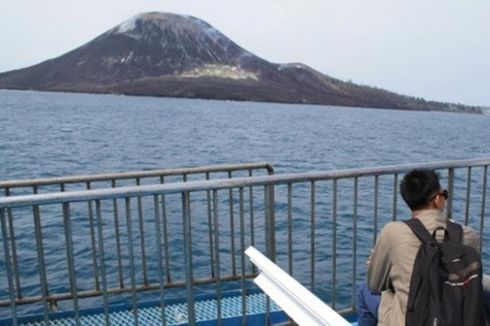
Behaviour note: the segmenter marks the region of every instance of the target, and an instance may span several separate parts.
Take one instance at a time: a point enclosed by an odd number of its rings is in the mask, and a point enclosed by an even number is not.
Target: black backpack
[[[406,315],[406,326],[474,326],[486,325],[482,297],[482,271],[480,254],[473,248],[462,244],[462,227],[458,224],[447,221],[447,229],[439,228],[431,235],[417,218],[404,221],[422,243],[417,254],[412,272]],[[444,242],[439,242],[435,239],[435,235],[438,230],[444,231]]]

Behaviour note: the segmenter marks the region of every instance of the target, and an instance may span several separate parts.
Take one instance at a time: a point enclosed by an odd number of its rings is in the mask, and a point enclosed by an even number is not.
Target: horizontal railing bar
[[[485,166],[490,165],[490,159],[479,159],[475,160],[466,160],[426,163],[399,165],[330,171],[296,173],[250,177],[243,177],[231,179],[220,179],[197,181],[136,186],[130,186],[115,188],[109,188],[80,191],[61,192],[44,194],[4,197],[0,197],[0,208],[19,207],[33,205],[40,205],[103,199],[125,198],[129,197],[146,196],[157,194],[167,194],[198,191],[204,191],[214,189],[227,189],[241,186],[245,187],[250,186],[273,185],[281,184],[327,180],[392,174],[406,172],[415,168],[446,169],[473,166]]]
[[[147,170],[117,173],[110,173],[90,175],[84,175],[60,177],[41,178],[35,179],[0,181],[0,188],[6,188],[23,187],[43,185],[50,185],[62,183],[79,183],[91,181],[110,181],[113,179],[121,180],[125,179],[154,177],[161,176],[170,176],[186,174],[213,173],[242,170],[257,169],[265,168],[269,174],[273,173],[273,169],[272,165],[266,162],[260,162],[256,163],[225,164],[196,167],[168,169]]]
[[[355,313],[355,310],[352,308],[344,308],[346,309],[336,310],[336,312],[342,316],[347,316],[351,315]]]
[[[16,298],[15,303],[20,305],[36,303],[43,301],[43,297],[39,295],[37,296],[32,296],[28,297]],[[51,294],[45,297],[47,302],[53,302],[73,299],[73,296],[69,293],[63,293],[59,294]],[[77,298],[87,298],[104,295],[102,290],[86,290],[84,291],[77,291]],[[141,292],[145,291],[160,290],[160,283],[151,283],[147,285],[138,285],[135,287],[135,291]],[[129,293],[134,290],[130,287],[123,288],[107,288],[107,294],[116,294]],[[216,278],[211,278],[207,279],[194,279],[192,283],[194,285],[203,285],[216,283],[218,279]],[[184,281],[179,281],[169,284],[164,284],[164,289],[171,289],[180,287],[185,288],[186,282]],[[234,276],[221,277],[218,281],[223,282],[240,281],[243,277],[240,275]],[[6,307],[11,305],[10,299],[8,300],[0,300],[0,307]],[[245,273],[245,279],[251,279],[256,277],[259,273]]]

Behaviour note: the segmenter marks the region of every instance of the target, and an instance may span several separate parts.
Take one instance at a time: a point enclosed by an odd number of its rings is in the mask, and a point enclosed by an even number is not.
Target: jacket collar
[[[415,218],[419,219],[430,232],[434,230],[438,227],[446,227],[447,218],[445,217],[444,212],[438,209],[426,209],[418,212],[414,217]]]

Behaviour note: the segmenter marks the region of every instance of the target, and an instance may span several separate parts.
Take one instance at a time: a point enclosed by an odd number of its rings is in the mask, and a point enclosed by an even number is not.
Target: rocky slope
[[[480,108],[453,104],[426,101],[422,99],[400,95],[376,88],[357,85],[332,78],[302,64],[275,64],[260,58],[242,48],[207,23],[194,17],[163,13],[144,13],[136,16],[111,29],[88,43],[66,54],[30,67],[0,74],[0,88],[11,89],[29,89],[51,91],[61,91],[200,98],[318,104],[415,110],[435,110],[481,112]]]

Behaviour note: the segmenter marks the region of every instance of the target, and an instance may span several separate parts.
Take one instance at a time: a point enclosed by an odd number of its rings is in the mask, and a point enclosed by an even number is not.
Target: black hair
[[[412,211],[424,208],[429,204],[431,197],[440,190],[439,175],[431,169],[414,169],[405,175],[400,184],[400,192],[402,197]]]

